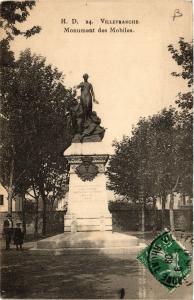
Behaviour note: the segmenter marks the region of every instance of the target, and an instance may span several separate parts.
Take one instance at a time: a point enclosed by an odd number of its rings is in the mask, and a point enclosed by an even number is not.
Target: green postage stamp
[[[149,269],[152,274],[159,282],[165,286],[171,291],[182,284],[182,281],[187,277],[191,270],[191,256],[187,250],[177,241],[167,229],[165,229],[152,241],[150,245],[146,247],[143,251],[141,251],[137,258],[141,262],[144,264],[147,269]]]

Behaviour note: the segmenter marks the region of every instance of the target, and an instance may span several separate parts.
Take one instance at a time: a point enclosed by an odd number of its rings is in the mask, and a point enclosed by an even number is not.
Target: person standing
[[[16,246],[16,250],[19,250],[19,246],[21,251],[22,249],[22,248],[24,237],[24,233],[22,229],[21,228],[21,222],[17,222],[19,223],[16,223],[16,228],[14,230],[14,243]]]
[[[3,232],[5,237],[6,243],[6,250],[9,250],[10,249],[10,245],[13,232],[13,223],[11,214],[7,214],[6,217],[6,219],[4,221],[3,228]]]

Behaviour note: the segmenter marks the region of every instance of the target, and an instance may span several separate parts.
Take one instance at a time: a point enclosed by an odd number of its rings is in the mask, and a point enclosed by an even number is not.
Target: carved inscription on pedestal
[[[92,185],[85,183],[84,185],[80,185],[78,184],[73,187],[71,191],[72,195],[74,196],[73,199],[74,199],[73,202],[80,202],[80,200],[83,204],[83,201],[100,201],[98,200],[102,199],[102,195],[104,196],[103,190],[102,190],[101,186],[97,184],[93,185]]]

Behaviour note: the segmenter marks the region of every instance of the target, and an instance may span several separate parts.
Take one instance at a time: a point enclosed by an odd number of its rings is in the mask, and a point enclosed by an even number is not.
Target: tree
[[[144,191],[145,196],[153,196],[158,193],[162,194],[170,179],[164,176],[164,174],[168,174],[172,169],[168,160],[172,161],[171,157],[173,144],[172,142],[173,129],[175,121],[174,118],[174,109],[170,108],[169,110],[164,109],[163,111],[148,118],[141,118],[132,132],[132,137],[124,137],[120,143],[114,141],[114,145],[116,149],[115,153],[110,162],[108,169],[108,173],[110,181],[110,188],[114,190],[119,194],[127,196],[135,201],[137,200],[139,188]],[[165,171],[164,168],[164,163],[165,165]]]
[[[186,42],[185,43],[184,38],[180,38],[178,43],[179,49],[176,49],[173,45],[169,44],[168,49],[172,55],[172,57],[182,69],[181,72],[177,73],[178,72],[172,72],[172,75],[175,76],[181,77],[185,80],[187,80],[187,84],[189,88],[192,87],[193,83],[193,47],[192,43]],[[178,94],[178,98],[176,102],[180,108],[184,109],[188,109],[188,110],[192,109],[193,105],[193,101],[192,92],[190,91],[184,94],[180,93]]]
[[[129,199],[136,202],[140,202],[142,206],[142,213],[151,196],[155,205],[157,195],[163,197],[163,210],[165,207],[166,196],[171,193],[173,189],[177,188],[176,179],[180,177],[179,172],[177,150],[177,140],[175,124],[176,122],[176,112],[172,107],[169,110],[165,109],[149,118],[141,118],[137,125],[133,129],[131,138],[125,137],[121,143],[116,142],[115,145],[116,149],[115,154],[110,161],[108,169],[108,173],[110,181],[110,188],[114,190],[117,194],[125,195]]]
[[[0,5],[0,13],[1,15],[0,26],[5,32],[7,36],[8,41],[12,40],[15,36],[22,35],[26,37],[27,38],[35,34],[40,32],[41,29],[40,26],[34,26],[28,30],[22,31],[17,28],[16,23],[22,23],[26,20],[29,15],[29,11],[32,10],[36,3],[35,1],[3,1]]]
[[[30,13],[30,9],[31,11],[35,5],[35,1],[3,1],[0,5],[0,27],[4,33],[3,37],[0,41],[0,67],[14,67],[14,52],[10,51],[10,47],[9,42],[17,36],[21,35],[28,38],[37,33],[41,32],[41,27],[36,25],[31,28],[24,31],[19,30],[16,23],[22,23],[26,21]]]
[[[193,44],[185,41],[184,38],[180,38],[178,44],[178,50],[173,45],[169,45],[168,49],[171,53],[173,58],[181,68],[181,70],[179,73],[175,72],[171,72],[173,76],[181,76],[187,83],[189,91],[185,93],[178,93],[176,102],[181,109],[177,115],[177,119],[176,121],[178,130],[177,131],[179,135],[178,139],[179,141],[180,159],[181,165],[184,170],[184,180],[182,180],[181,191],[187,194],[192,195],[192,146],[193,124],[193,116],[192,112],[193,104],[193,95],[191,90],[193,83]]]
[[[172,232],[174,229],[174,216],[173,212],[174,200],[174,193],[177,192],[192,195],[192,113],[192,109],[193,105],[192,92],[188,91],[186,94],[179,93],[176,102],[181,109],[178,111],[174,108],[164,109],[159,113],[147,118],[141,118],[137,124],[133,129],[131,137],[124,137],[121,142],[114,142],[115,150],[115,155],[111,158],[107,173],[110,181],[109,187],[117,193],[135,202],[140,199],[142,206],[146,204],[146,199],[152,196],[154,204],[157,196],[162,196],[162,208],[165,209],[166,198],[170,193],[170,221]],[[173,45],[168,45],[168,49],[171,53],[173,58],[182,69],[181,73],[173,72],[172,76],[180,76],[188,82],[189,89],[193,82],[192,59],[193,51],[192,44],[185,42],[183,38],[180,38],[178,51]],[[163,218],[163,226],[165,220]]]
[[[0,42],[0,66],[3,67],[14,67],[14,55],[13,51],[10,50],[10,48],[9,41],[6,39],[2,39]]]
[[[2,73],[1,110],[1,120],[4,125],[4,129],[1,133],[1,178],[6,187],[9,181],[11,165],[13,165],[12,188],[11,197],[17,192],[25,196],[25,192],[33,185],[43,201],[43,233],[46,233],[46,212],[49,200],[52,202],[61,194],[67,179],[67,165],[61,154],[63,150],[70,145],[72,137],[71,122],[69,112],[73,98],[71,91],[66,89],[63,84],[63,74],[50,65],[46,65],[46,61],[43,57],[31,54],[30,50],[25,50],[20,56],[15,68],[4,68]],[[51,196],[51,190],[56,194]]]
[[[22,35],[27,38],[35,34],[40,32],[41,28],[38,26],[33,26],[32,28],[25,31],[22,31],[17,28],[16,23],[22,23],[26,20],[29,15],[29,11],[35,6],[35,1],[3,1],[0,5],[0,27],[4,33],[4,37],[0,42],[0,59],[1,73],[4,72],[5,68],[14,68],[15,66],[14,57],[14,53],[10,49],[9,42],[14,39],[15,36]],[[13,187],[12,189],[13,181],[14,164],[13,157],[14,147],[12,142],[7,138],[8,143],[12,146],[11,152],[7,155],[12,158],[9,177],[8,193],[8,197],[9,211],[12,211],[12,199]],[[5,118],[1,116],[1,122],[3,126],[9,130],[5,122],[6,118]],[[3,150],[1,146],[1,153]]]
[[[184,195],[192,195],[192,137],[193,133],[192,129],[193,119],[192,111],[193,105],[193,95],[190,89],[187,93],[178,93],[176,103],[180,107],[182,111],[177,114],[177,130],[178,158],[181,177],[181,181],[179,185],[179,191]],[[187,81],[188,88],[191,88],[193,84],[193,47],[192,43],[185,42],[184,38],[180,38],[178,43],[179,49],[176,49],[173,45],[169,45],[168,49],[171,53],[173,58],[181,68],[181,73],[173,72],[172,75],[175,76],[180,76]],[[170,203],[171,210],[170,211],[171,218],[173,218],[173,203],[174,205],[173,193],[171,198]]]

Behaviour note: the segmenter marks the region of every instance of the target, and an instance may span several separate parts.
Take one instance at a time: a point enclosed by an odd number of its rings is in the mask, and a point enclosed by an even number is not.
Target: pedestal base
[[[120,233],[105,232],[101,232],[85,232],[67,233],[61,234],[48,238],[41,240],[37,242],[37,247],[30,250],[36,250],[36,253],[41,254],[48,254],[49,251],[56,255],[65,254],[105,254],[116,255],[121,254],[127,255],[136,254],[143,248],[147,245],[140,243],[138,238],[134,236],[129,235]]]
[[[112,229],[112,216],[110,215],[99,217],[93,216],[95,217],[79,217],[75,218],[75,216],[70,214],[67,214],[64,219],[64,231],[67,232],[71,232],[98,231],[111,231]]]

